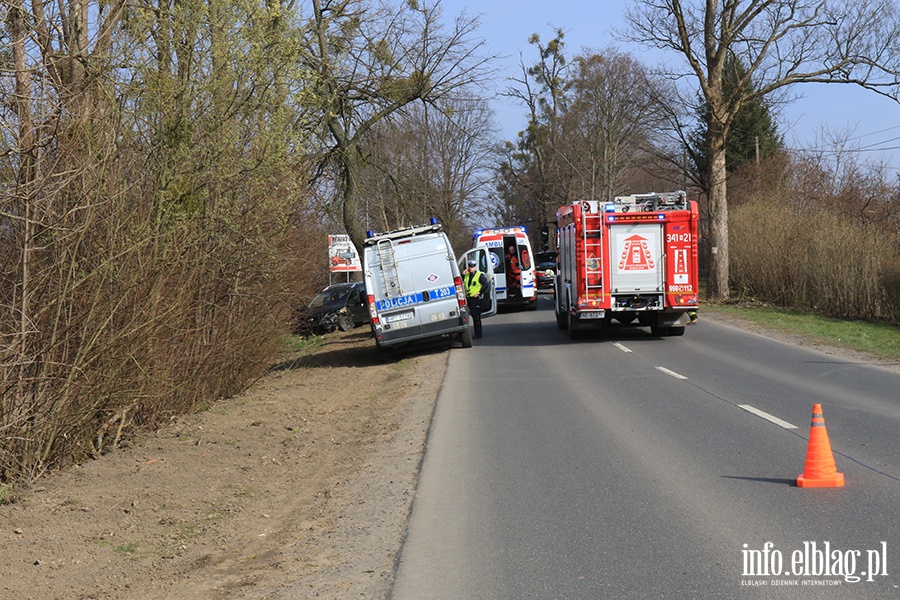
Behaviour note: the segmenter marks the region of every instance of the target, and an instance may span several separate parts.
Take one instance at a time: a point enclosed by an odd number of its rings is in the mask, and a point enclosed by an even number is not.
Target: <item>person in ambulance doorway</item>
[[[482,338],[482,295],[488,291],[487,289],[489,285],[486,275],[477,269],[477,263],[473,260],[467,261],[467,268],[463,278],[464,287],[466,291],[467,304],[474,328],[474,333],[473,338],[478,339]]]
[[[521,297],[521,268],[515,245],[511,245],[507,247],[506,265],[507,271],[507,297]]]

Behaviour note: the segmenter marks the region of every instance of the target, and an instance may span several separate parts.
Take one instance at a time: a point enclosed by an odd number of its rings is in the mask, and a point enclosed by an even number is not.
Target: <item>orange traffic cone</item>
[[[844,483],[844,474],[837,472],[824,420],[821,404],[814,404],[804,473],[797,478],[797,487],[842,487]]]

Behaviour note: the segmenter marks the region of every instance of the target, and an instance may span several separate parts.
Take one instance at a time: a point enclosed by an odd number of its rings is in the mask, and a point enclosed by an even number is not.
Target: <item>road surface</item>
[[[438,401],[392,596],[394,600],[454,599],[747,598],[900,598],[900,376],[896,372],[815,352],[707,320],[689,328],[683,337],[658,338],[642,327],[574,341],[556,327],[549,295],[542,297],[539,311],[501,314],[485,321],[485,338],[471,350],[453,350]],[[844,488],[804,489],[794,484],[804,470],[813,404],[821,404],[837,470],[846,476]]]

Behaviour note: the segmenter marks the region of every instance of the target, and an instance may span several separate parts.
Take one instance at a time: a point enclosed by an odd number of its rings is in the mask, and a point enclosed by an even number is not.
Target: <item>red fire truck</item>
[[[698,207],[696,201],[688,201],[683,191],[668,193],[654,193],[617,197],[612,202],[580,201],[561,207],[557,213],[559,245],[556,285],[556,316],[559,329],[568,329],[571,338],[588,329],[602,329],[615,321],[623,326],[637,321],[640,326],[649,326],[654,335],[682,335],[692,313],[698,309]]]

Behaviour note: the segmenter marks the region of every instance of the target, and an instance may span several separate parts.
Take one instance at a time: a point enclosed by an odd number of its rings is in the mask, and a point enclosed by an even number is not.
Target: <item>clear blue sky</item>
[[[527,66],[537,61],[536,50],[527,43],[530,35],[537,32],[543,41],[551,39],[556,28],[564,29],[567,52],[571,56],[586,48],[599,49],[614,44],[650,67],[663,60],[679,65],[680,57],[625,45],[615,40],[610,29],[625,27],[624,12],[627,0],[563,0],[556,2],[545,0],[442,0],[445,21],[464,11],[472,16],[480,16],[479,34],[485,41],[489,52],[505,56],[500,65],[501,70],[495,83],[498,92],[511,85],[505,78],[520,74],[519,65],[521,53]],[[832,85],[806,85],[793,88],[792,94],[803,96],[782,109],[778,125],[787,145],[793,148],[808,148],[818,145],[823,129],[837,133],[851,132],[855,143],[861,148],[868,148],[862,156],[866,158],[882,157],[900,171],[900,104],[854,86]],[[494,104],[503,139],[513,140],[525,124],[524,107],[499,99]]]

